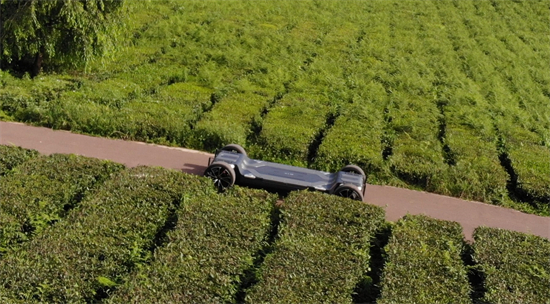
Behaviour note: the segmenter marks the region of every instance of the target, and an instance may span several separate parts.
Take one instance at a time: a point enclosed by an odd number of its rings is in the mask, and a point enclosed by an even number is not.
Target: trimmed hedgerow
[[[321,130],[325,125],[331,110],[327,98],[321,95],[310,95],[303,93],[291,93],[284,96],[275,103],[261,123],[262,127],[261,132],[258,137],[259,152],[256,157],[269,160],[282,161],[289,162],[296,165],[307,165],[309,148]]]
[[[467,275],[467,270],[461,259],[464,243],[461,226],[456,222],[445,221],[433,219],[423,215],[407,215],[394,225],[389,243],[384,249],[387,257],[381,281],[381,297],[377,303],[470,303],[470,288]]]
[[[500,163],[498,152],[496,148],[496,136],[493,132],[492,137],[479,135],[475,132],[465,127],[457,126],[447,126],[446,135],[446,142],[449,146],[453,154],[453,160],[457,162],[447,169],[449,182],[444,185],[449,188],[440,191],[440,193],[466,199],[502,204],[506,199],[508,194],[506,190],[508,175]]]
[[[17,167],[17,171],[0,179],[0,221],[2,228],[0,232],[0,252],[5,252],[13,249],[36,234],[65,216],[68,211],[80,202],[85,195],[95,186],[110,177],[112,173],[122,169],[123,165],[96,159],[73,155],[54,154],[50,156],[41,156],[30,160]]]
[[[65,92],[59,99],[42,108],[37,108],[37,117],[41,117],[41,123],[56,128],[65,129],[104,136],[146,141],[151,141],[164,144],[171,144],[184,145],[191,131],[191,123],[197,120],[203,111],[211,107],[211,100],[212,90],[190,83],[175,83],[164,87],[154,94],[139,98],[129,97],[125,99],[114,99],[110,97],[101,102],[88,99],[87,90]]]
[[[486,227],[479,227],[474,232],[473,259],[478,265],[484,278],[485,295],[483,300],[493,303],[550,303],[550,241],[544,238],[518,232]]]
[[[437,102],[442,112],[444,118],[440,132],[441,139],[444,146],[444,155],[449,166],[447,170],[448,180],[437,193],[473,200],[488,202],[501,205],[505,205],[509,202],[507,190],[507,181],[509,176],[501,164],[497,147],[497,136],[494,126],[494,122],[486,109],[488,105],[480,92],[470,89],[475,85],[473,81],[460,74],[441,79],[442,84],[439,88]],[[448,60],[449,65],[457,64]]]
[[[351,303],[354,289],[366,280],[370,257],[369,251],[370,241],[384,221],[384,210],[379,207],[331,195],[314,192],[293,192],[285,201],[282,210],[282,221],[279,227],[279,234],[272,252],[267,255],[259,273],[259,282],[248,290],[245,300],[249,303],[279,302],[284,303]]]
[[[218,145],[194,130],[194,122],[210,109],[209,94],[216,92],[212,101],[224,105],[217,93],[270,91],[290,95],[300,92],[317,101],[315,94],[323,94],[344,110],[355,97],[371,89],[365,85],[372,82],[382,85],[389,99],[417,100],[418,108],[408,112],[407,105],[388,106],[384,137],[384,154],[393,166],[392,179],[402,178],[412,187],[440,193],[449,189],[466,197],[487,197],[477,177],[494,168],[494,159],[475,160],[463,158],[465,167],[458,165],[447,171],[451,178],[441,180],[447,173],[439,158],[452,143],[436,137],[446,129],[431,113],[445,91],[453,101],[465,93],[480,96],[458,107],[484,114],[492,125],[500,115],[510,116],[515,126],[536,132],[541,138],[531,154],[528,146],[518,153],[518,162],[531,163],[531,159],[522,160],[524,155],[532,155],[550,146],[550,84],[550,74],[546,66],[550,56],[547,31],[548,16],[544,1],[497,2],[450,1],[369,1],[347,2],[345,6],[336,1],[301,1],[297,3],[238,1],[179,2],[173,1],[128,3],[127,36],[119,43],[128,46],[110,60],[92,63],[84,75],[42,74],[32,79],[12,77],[8,72],[0,72],[0,117],[99,135],[167,143],[209,150]],[[343,143],[353,136],[352,127],[341,131],[337,121],[332,132],[325,112],[300,114],[290,119],[273,115],[300,109],[299,105],[283,108],[273,107],[262,120],[267,145],[254,139],[242,142],[243,128],[224,128],[227,118],[213,115],[217,107],[215,103],[211,117],[199,124],[215,139],[218,135],[265,153],[250,152],[251,156],[313,166],[311,158],[322,154],[315,151],[325,134],[327,140],[341,132],[342,141],[334,140],[335,144]],[[359,143],[354,144],[353,150],[327,153],[336,163],[340,154],[368,167],[379,125],[373,124],[372,137],[368,125],[358,140],[366,146],[362,155]],[[190,84],[210,93],[193,104],[165,101],[162,93],[179,100],[181,83]],[[542,184],[546,181],[528,174],[533,169],[543,177],[546,172],[528,164],[517,169],[518,175]],[[342,111],[339,120],[359,130],[359,124]],[[540,197],[525,181],[518,184],[526,193]],[[440,109],[447,120],[458,115],[445,109]],[[396,183],[373,174],[379,183]],[[472,184],[480,185],[475,189],[461,177],[472,177]],[[204,145],[186,140],[203,137]],[[480,140],[483,150],[492,144]],[[463,149],[465,142],[457,143],[457,149]],[[339,114],[332,107],[327,114]],[[384,108],[379,99],[372,103]],[[262,126],[259,122],[253,129],[260,130]]]
[[[162,237],[162,233],[169,223],[169,219],[182,199],[189,199],[207,193],[215,193],[211,183],[205,179],[177,172],[159,168],[137,167],[122,172],[111,179],[90,198],[71,211],[67,217],[28,243],[19,250],[6,255],[0,262],[0,300],[12,302],[21,302],[78,303],[91,302],[108,295],[113,287],[121,283],[131,270],[148,259],[157,239]]]
[[[509,156],[516,174],[517,174],[517,185],[522,194],[534,199],[550,205],[550,149],[546,147],[532,143],[525,142],[518,144],[509,144]]]
[[[394,94],[390,110],[390,114],[393,118],[390,124],[394,132],[394,139],[392,143],[392,154],[389,158],[390,165],[397,176],[412,185],[418,186],[429,191],[441,186],[443,174],[446,168],[444,161],[442,150],[442,146],[437,136],[437,131],[439,127],[438,122],[441,116],[437,108],[434,104],[427,104],[419,98],[406,93]]]
[[[0,145],[0,176],[4,175],[15,167],[34,157],[38,156],[38,152],[35,150],[30,150],[15,146]]]
[[[383,143],[385,134],[384,129],[385,122],[383,116],[382,109],[387,102],[387,95],[381,85],[372,83],[365,87],[365,96],[359,97],[354,103],[344,105],[334,124],[327,133],[319,147],[314,164],[318,168],[325,171],[339,171],[343,166],[354,163],[363,168],[368,177],[378,181],[382,179],[380,173],[384,167],[383,152],[385,147]]]
[[[521,199],[525,199],[531,201],[537,201],[550,206],[550,148],[544,145],[540,136],[535,133],[520,127],[516,126],[512,117],[505,117],[497,121],[499,130],[501,134],[501,152],[508,160],[509,171],[511,171],[511,180],[516,188],[514,193]]]
[[[211,151],[231,143],[239,144],[245,147],[247,139],[253,131],[252,125],[256,121],[260,119],[260,115],[263,109],[267,107],[269,98],[265,96],[252,93],[241,93],[228,96],[224,98],[219,102],[214,105],[211,111],[206,113],[195,125],[193,133],[194,142],[193,147],[205,149]]]
[[[63,91],[74,89],[74,85],[69,81],[67,76],[47,77],[39,77],[32,79],[29,77],[18,78],[13,76],[6,71],[0,71],[0,116],[6,116],[10,119],[14,118],[19,121],[30,121],[37,122],[42,118],[38,112],[42,107],[47,107],[49,103],[55,100]]]
[[[260,252],[265,245],[271,230],[270,217],[277,197],[264,191],[239,188],[234,188],[225,195],[205,196],[186,201],[178,211],[178,223],[175,229],[168,234],[168,242],[166,246],[155,252],[153,262],[147,267],[142,269],[123,285],[108,301],[114,303],[143,303],[152,302],[175,303],[233,303],[244,273],[252,267],[256,253]]]

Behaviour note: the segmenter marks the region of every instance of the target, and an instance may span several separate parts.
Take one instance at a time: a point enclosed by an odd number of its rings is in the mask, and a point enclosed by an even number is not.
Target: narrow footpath
[[[0,145],[14,145],[30,149],[34,149],[44,154],[60,153],[69,154],[75,154],[118,162],[131,167],[140,165],[157,166],[174,169],[189,173],[202,175],[212,154],[181,148],[176,148],[138,142],[110,139],[76,134],[66,131],[52,130],[47,128],[30,126],[20,123],[0,122]],[[550,217],[545,217],[527,214],[511,209],[429,193],[387,186],[367,185],[365,198],[365,202],[384,207],[386,211],[386,218],[390,221],[395,221],[408,213],[413,214],[424,214],[434,218],[459,222],[462,226],[466,240],[471,240],[474,229],[479,226],[493,227],[533,234],[550,239]]]

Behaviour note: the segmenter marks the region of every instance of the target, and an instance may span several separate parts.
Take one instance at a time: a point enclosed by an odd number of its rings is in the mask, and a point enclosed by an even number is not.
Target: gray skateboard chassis
[[[351,199],[362,200],[365,192],[365,175],[361,169],[352,165],[344,167],[341,171],[334,173],[325,172],[301,167],[252,159],[247,156],[245,151],[239,145],[228,145],[220,151],[216,151],[215,157],[209,159],[208,167],[205,171],[204,175],[212,179],[221,192],[235,184],[270,189],[278,191],[289,191],[309,189],[351,198]]]

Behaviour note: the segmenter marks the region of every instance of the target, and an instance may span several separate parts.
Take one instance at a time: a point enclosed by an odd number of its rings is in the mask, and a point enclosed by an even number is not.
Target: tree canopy
[[[23,72],[30,72],[35,77],[43,68],[54,69],[71,67],[76,68],[85,67],[92,60],[112,52],[117,44],[117,33],[122,20],[121,10],[124,4],[123,0],[0,0],[0,54],[1,68],[9,68]]]

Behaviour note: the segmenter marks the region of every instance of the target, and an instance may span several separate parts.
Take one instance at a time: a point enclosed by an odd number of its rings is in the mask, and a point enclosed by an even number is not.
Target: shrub
[[[309,148],[323,127],[324,128],[328,117],[331,111],[326,98],[320,95],[313,95],[292,93],[286,95],[281,99],[276,102],[262,122],[262,130],[258,138],[258,145],[261,147],[256,156],[263,159],[274,160],[278,160],[295,164],[303,165],[307,164]]]
[[[31,80],[27,78],[18,79],[5,72],[0,72],[0,110],[20,121],[36,121],[41,118],[34,114],[37,111],[48,106],[48,103],[56,99],[64,91],[75,87],[67,77],[59,76],[45,76],[37,77]]]
[[[547,239],[537,236],[494,228],[480,227],[474,231],[474,260],[479,266],[484,278],[484,286],[486,290],[483,300],[493,303],[550,303],[550,243]]]
[[[476,84],[470,79],[468,79],[463,75],[444,76],[442,81],[444,84],[439,89],[438,103],[444,115],[444,128],[440,132],[444,132],[442,140],[444,145],[444,153],[449,166],[446,173],[448,181],[438,192],[444,194],[467,199],[487,202],[501,205],[509,203],[508,194],[506,189],[509,176],[501,164],[498,148],[498,143],[493,120],[485,109],[489,104],[478,91],[468,89]]]
[[[508,175],[500,163],[499,157],[496,146],[496,134],[491,138],[485,138],[477,135],[471,130],[462,127],[448,126],[446,134],[446,142],[453,154],[454,160],[456,163],[448,168],[448,190],[441,189],[440,193],[471,200],[490,202],[497,204],[502,204],[507,198],[507,185]]]
[[[439,136],[444,122],[459,121],[454,127],[467,127],[476,117],[492,126],[501,116],[509,117],[513,125],[535,133],[540,137],[531,152],[530,145],[512,158],[517,164],[519,200],[547,202],[545,163],[523,155],[539,154],[544,157],[550,142],[550,75],[546,67],[548,60],[547,9],[541,1],[510,3],[463,1],[348,2],[344,7],[336,1],[288,3],[222,1],[194,2],[163,1],[156,3],[133,3],[128,5],[128,39],[120,42],[128,47],[115,55],[113,61],[92,63],[86,75],[46,75],[42,77],[20,79],[0,71],[0,119],[15,120],[98,135],[210,150],[230,142],[244,144],[252,157],[335,170],[348,159],[367,169],[370,181],[495,202],[501,200],[501,173],[494,184],[479,182],[485,170],[497,173],[492,155],[486,154],[478,160],[466,157],[447,170],[445,145],[452,147]],[[279,93],[287,95],[275,103],[265,117],[257,113],[264,101],[233,108],[234,103],[219,98],[229,92],[265,94],[271,98]],[[351,117],[357,103],[376,107],[384,117],[383,123],[373,116],[362,122]],[[489,151],[491,140],[480,140],[479,124],[473,121],[473,151]],[[387,159],[382,165],[375,159],[379,130],[383,130],[382,150]],[[443,94],[449,101],[458,100],[454,110],[438,109],[435,105]],[[360,140],[346,151],[346,142],[354,138],[353,131]],[[456,150],[466,148],[467,141],[455,140]],[[189,92],[199,92],[200,98],[185,100]],[[234,120],[225,119],[224,112],[235,114]],[[331,131],[332,120],[339,115],[336,121]],[[469,118],[462,124],[458,118]],[[369,95],[386,97],[373,99]]]
[[[268,106],[268,97],[263,96],[251,93],[241,93],[227,96],[213,106],[211,111],[206,113],[196,124],[193,131],[194,147],[212,151],[217,148],[220,148],[228,144],[235,143],[246,147],[247,140],[253,131],[253,123],[259,120],[262,110]]]
[[[540,145],[541,141],[540,137],[535,133],[525,129],[515,126],[511,117],[504,117],[498,121],[503,143],[503,149],[510,160],[510,164],[516,176],[517,187],[516,191],[519,196],[532,201],[540,201],[550,206],[550,167],[549,163],[550,155],[550,150],[547,146]]]
[[[510,145],[509,156],[512,162],[512,166],[517,174],[518,187],[522,193],[526,194],[529,198],[543,202],[550,205],[550,150],[546,147],[529,143],[525,143],[518,145]]]
[[[98,104],[119,108],[123,107],[128,101],[141,95],[141,88],[133,82],[122,79],[115,78],[113,77],[99,82],[85,81],[79,90],[80,96],[83,100],[88,100]]]
[[[265,245],[271,229],[270,216],[276,200],[275,196],[259,190],[250,190],[236,187],[224,195],[204,196],[191,200],[186,200],[178,211],[178,223],[174,230],[168,233],[168,244],[155,252],[154,261],[147,267],[143,268],[122,286],[109,301],[113,303],[174,302],[199,303],[233,303],[245,272],[253,267],[254,258]]]
[[[38,152],[35,150],[30,150],[15,146],[10,146],[0,145],[0,177],[6,174],[10,171],[17,166],[34,157],[38,156]]]
[[[55,154],[50,156],[42,156],[29,160],[18,167],[16,172],[0,179],[0,213],[2,217],[2,229],[0,233],[0,251],[5,252],[15,249],[22,243],[64,217],[68,211],[79,203],[84,196],[88,195],[91,189],[100,184],[113,173],[121,169],[122,165],[100,160],[72,155]]]
[[[344,114],[337,118],[335,124],[330,130],[320,146],[315,161],[315,166],[320,169],[327,171],[338,171],[344,166],[352,163],[364,168],[368,178],[372,177],[379,180],[381,171],[384,166],[383,155],[383,150],[381,142],[383,137],[383,122],[377,119],[376,113],[371,113],[372,108],[369,105],[363,104],[343,111]]]
[[[134,268],[148,260],[152,249],[162,236],[163,230],[169,227],[169,219],[181,200],[214,193],[211,183],[205,179],[173,171],[157,168],[137,167],[122,172],[110,180],[97,192],[70,212],[68,216],[28,243],[19,250],[6,255],[0,262],[0,296],[4,301],[17,302],[36,302],[79,303],[96,301],[108,295],[114,286],[121,283]]]
[[[88,101],[82,92],[65,92],[57,102],[52,104],[39,115],[44,117],[44,123],[55,128],[68,129],[75,131],[98,135],[166,144],[185,145],[190,133],[190,124],[198,119],[202,112],[210,106],[211,90],[206,89],[189,83],[175,83],[169,86],[165,87],[156,94],[140,98],[129,99],[119,104],[104,104]]]
[[[389,162],[396,175],[412,185],[419,186],[423,189],[430,191],[439,186],[441,179],[446,168],[444,161],[441,144],[437,137],[438,123],[440,116],[438,110],[434,104],[427,104],[421,101],[417,98],[404,93],[405,94],[397,94],[392,101],[393,105],[390,109],[390,114],[392,118],[391,126],[395,132],[395,136],[392,147],[392,154],[389,159]]]
[[[370,241],[384,221],[384,212],[382,208],[335,196],[314,192],[292,192],[282,207],[282,221],[279,227],[279,233],[272,252],[267,255],[259,271],[259,282],[248,291],[245,300],[249,303],[279,302],[284,303],[351,303],[354,289],[366,279],[370,258],[369,251]]]
[[[363,96],[358,95],[352,104],[342,104],[342,109],[333,126],[329,129],[318,150],[314,164],[316,168],[327,171],[336,171],[351,163],[358,165],[364,169],[368,180],[372,183],[387,181],[384,171],[385,166],[383,157],[384,149],[388,143],[384,142],[386,138],[385,125],[382,109],[388,104],[387,95],[382,85],[371,83],[364,88]]]
[[[381,280],[381,297],[377,303],[470,303],[469,293],[470,289],[466,268],[462,262],[461,257],[464,247],[462,228],[459,223],[432,219],[423,215],[408,215],[395,224],[388,244],[384,249],[386,256],[386,262]]]

